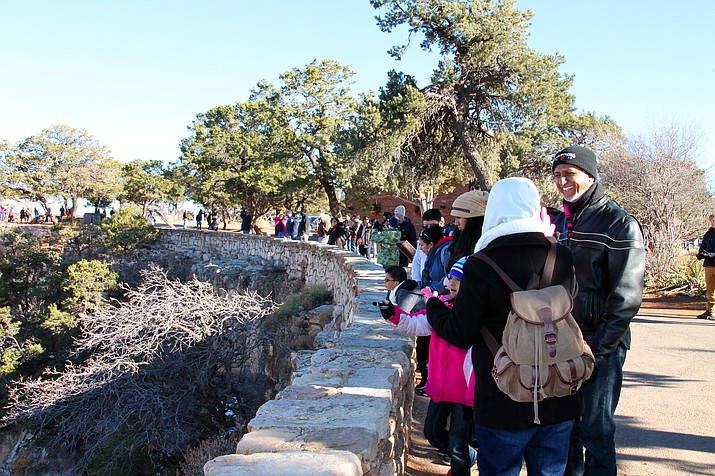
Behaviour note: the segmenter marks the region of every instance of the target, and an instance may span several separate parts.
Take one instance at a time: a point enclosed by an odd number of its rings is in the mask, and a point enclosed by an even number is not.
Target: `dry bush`
[[[701,236],[706,229],[706,217],[712,209],[713,199],[708,187],[706,173],[698,166],[700,134],[695,128],[675,123],[666,124],[652,128],[650,135],[631,137],[624,143],[604,151],[599,166],[601,177],[609,194],[617,203],[636,216],[642,225],[648,245],[646,276],[650,284],[657,284],[679,272],[679,258],[685,241]]]
[[[230,294],[225,298],[218,297],[211,284],[193,280],[185,284],[169,280],[159,268],[152,265],[143,274],[143,282],[135,289],[125,289],[129,301],[111,306],[87,318],[82,324],[82,337],[77,343],[75,358],[86,357],[81,364],[68,364],[65,372],[37,379],[21,381],[11,395],[12,407],[3,422],[7,425],[20,422],[31,428],[53,448],[79,449],[83,455],[76,468],[79,473],[91,465],[95,473],[112,474],[129,470],[126,464],[128,448],[141,451],[156,469],[180,460],[187,447],[211,435],[224,432],[246,417],[226,411],[228,400],[233,397],[224,389],[229,387],[226,369],[236,361],[246,361],[258,346],[272,344],[272,335],[261,332],[255,323],[275,309],[274,302],[255,293]],[[228,363],[218,336],[251,336]]]
[[[179,468],[179,474],[183,476],[204,476],[203,467],[205,463],[219,456],[235,453],[237,444],[240,439],[240,433],[234,433],[230,435],[217,435],[204,440],[195,447],[187,450],[182,463]]]

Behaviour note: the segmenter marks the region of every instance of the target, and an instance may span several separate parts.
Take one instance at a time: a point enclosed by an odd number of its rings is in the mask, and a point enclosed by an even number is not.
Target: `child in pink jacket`
[[[407,335],[418,336],[431,335],[428,369],[428,377],[425,392],[430,398],[425,423],[424,432],[426,439],[442,453],[449,455],[451,468],[449,473],[453,476],[468,476],[472,465],[476,462],[476,451],[469,446],[472,427],[471,413],[474,391],[468,391],[469,380],[473,381],[471,359],[467,355],[467,351],[448,344],[433,331],[427,320],[425,309],[412,313],[407,313],[398,307],[384,302],[379,305],[383,317],[396,326],[397,331]],[[462,258],[454,264],[448,275],[450,294],[438,296],[450,308],[459,289],[463,266],[467,258]],[[430,298],[435,297],[428,287],[422,291]],[[447,430],[448,419],[450,423]]]

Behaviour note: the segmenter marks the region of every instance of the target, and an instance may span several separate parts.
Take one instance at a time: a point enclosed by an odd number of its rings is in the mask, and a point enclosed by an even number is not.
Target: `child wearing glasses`
[[[417,282],[411,279],[407,279],[407,274],[405,269],[400,266],[391,266],[386,268],[385,273],[385,286],[388,292],[386,298],[391,304],[409,312],[415,312],[425,307],[426,299],[420,290]]]

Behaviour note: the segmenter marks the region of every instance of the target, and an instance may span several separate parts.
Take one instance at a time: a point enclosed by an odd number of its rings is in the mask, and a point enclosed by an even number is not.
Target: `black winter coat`
[[[573,314],[594,354],[597,368],[609,357],[620,343],[626,348],[630,348],[630,323],[640,308],[644,286],[645,250],[643,234],[640,225],[636,219],[605,196],[601,195],[574,215],[573,235],[568,239],[565,214],[558,215],[554,221],[559,237],[559,242],[569,247],[572,251],[579,291],[574,300]]]
[[[397,228],[401,234],[401,241],[407,241],[415,248],[417,248],[417,237],[416,230],[414,226],[409,219],[410,218],[406,218],[401,222],[399,223]],[[409,265],[409,260],[403,253],[399,253],[399,265],[405,267]]]
[[[454,305],[451,311],[438,299],[432,298],[427,301],[428,321],[436,333],[450,344],[466,349],[473,345],[472,357],[475,373],[474,421],[488,427],[506,429],[521,429],[535,426],[533,402],[515,402],[498,388],[491,375],[494,357],[482,337],[479,329],[483,324],[500,343],[511,305],[511,290],[488,264],[470,255],[463,268],[464,273]],[[483,251],[491,258],[522,288],[526,288],[533,274],[541,274],[551,243],[543,234],[530,232],[503,236],[494,240]],[[582,401],[578,394],[573,396],[546,399],[539,403],[539,417],[543,426],[577,418],[582,413]],[[557,246],[557,257],[552,284],[561,284],[571,291],[574,283],[573,263],[570,251],[565,246]]]
[[[703,238],[697,255],[698,259],[704,259],[703,267],[715,267],[715,228],[710,227],[705,234]],[[708,255],[712,254],[712,256]]]

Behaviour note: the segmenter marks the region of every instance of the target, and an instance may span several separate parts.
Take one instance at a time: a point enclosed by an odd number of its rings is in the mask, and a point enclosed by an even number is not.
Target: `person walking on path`
[[[241,232],[244,234],[250,234],[251,224],[253,217],[251,213],[242,209],[240,212],[241,224]]]
[[[400,232],[400,240],[409,242],[413,248],[417,248],[417,235],[416,230],[410,219],[405,216],[406,211],[404,205],[398,205],[394,211],[394,216],[397,217],[397,228]],[[403,254],[399,252],[399,265],[405,267],[409,266],[409,259]]]
[[[370,258],[369,253],[370,248],[372,243],[372,239],[373,225],[369,217],[366,214],[363,218],[362,222],[359,226],[357,232],[357,242],[359,254],[368,259]]]
[[[614,414],[621,392],[624,362],[631,342],[630,323],[640,308],[644,286],[645,252],[643,232],[637,219],[606,197],[602,184],[598,180],[597,157],[590,149],[579,146],[570,146],[556,154],[552,164],[553,180],[563,199],[564,211],[554,219],[559,242],[572,250],[578,289],[572,313],[595,357],[595,368],[592,376],[580,389],[585,407],[582,417],[576,420],[571,436],[569,461],[564,475],[617,475]]]
[[[703,270],[705,274],[705,296],[707,299],[707,304],[704,312],[698,316],[698,319],[706,319],[715,320],[715,316],[713,316],[713,306],[715,303],[715,296],[712,295],[715,291],[715,215],[711,215],[707,218],[710,220],[710,227],[703,237],[703,241],[700,245],[697,258],[703,260]]]
[[[400,240],[401,236],[400,232],[397,228],[398,223],[396,217],[391,217],[388,221],[388,225],[378,232],[372,234],[372,238],[373,242],[377,243],[379,247],[377,251],[377,264],[381,265],[385,268],[391,266],[400,265],[400,253],[395,244]]]

